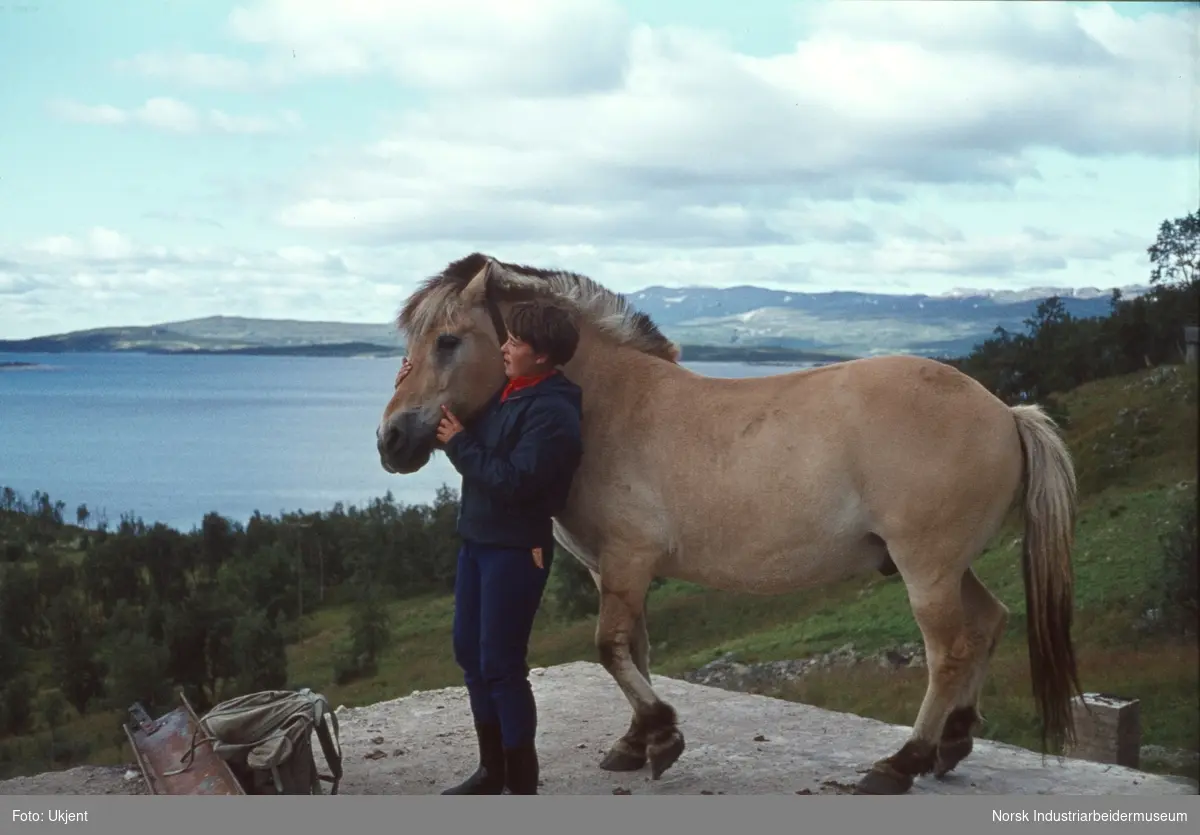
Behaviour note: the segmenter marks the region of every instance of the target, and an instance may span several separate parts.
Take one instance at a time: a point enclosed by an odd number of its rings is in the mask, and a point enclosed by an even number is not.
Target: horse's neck
[[[582,389],[584,407],[591,421],[618,422],[631,417],[630,412],[624,405],[630,395],[629,387],[650,385],[663,374],[665,362],[635,349],[616,345],[602,336],[583,332],[575,358],[563,368],[565,375]]]

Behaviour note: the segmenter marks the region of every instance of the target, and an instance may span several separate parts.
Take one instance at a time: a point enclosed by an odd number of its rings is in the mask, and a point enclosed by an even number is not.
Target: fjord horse
[[[503,314],[516,300],[543,295],[560,299],[576,310],[581,334],[578,352],[563,371],[583,389],[583,458],[564,511],[554,522],[557,542],[589,569],[600,593],[596,640],[599,658],[632,706],[632,723],[599,765],[611,771],[637,770],[649,762],[655,780],[685,751],[674,707],[660,698],[650,683],[646,596],[654,577],[670,577],[734,592],[769,595],[827,584],[870,571],[900,575],[927,650],[928,683],[909,738],[898,751],[876,762],[856,787],[862,793],[904,794],[920,774],[944,775],[970,753],[981,688],[1010,613],[971,570],[974,562],[1018,502],[1025,524],[1022,562],[1033,695],[1042,718],[1042,747],[1074,740],[1070,698],[1079,691],[1071,633],[1076,485],[1072,460],[1055,424],[1037,405],[1008,406],[970,377],[936,360],[900,355],[860,359],[760,378],[720,380],[681,367],[678,347],[621,296],[580,274],[508,264],[475,252],[425,280],[403,305],[396,324],[406,335],[412,371],[391,395],[376,431],[382,467],[397,475],[416,472],[430,460],[443,404],[465,424],[505,382],[500,347],[506,337]]]

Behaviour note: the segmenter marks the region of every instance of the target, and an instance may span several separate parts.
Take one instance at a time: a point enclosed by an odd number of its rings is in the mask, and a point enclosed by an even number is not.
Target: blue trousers
[[[474,720],[479,724],[499,724],[505,749],[515,748],[534,741],[537,724],[537,710],[528,677],[528,643],[552,564],[553,544],[543,548],[542,567],[537,566],[531,549],[491,546],[464,541],[459,551],[456,574],[453,643],[455,659],[463,671]]]

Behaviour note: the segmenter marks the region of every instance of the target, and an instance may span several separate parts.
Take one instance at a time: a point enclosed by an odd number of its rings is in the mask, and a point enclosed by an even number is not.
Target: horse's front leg
[[[596,642],[601,663],[612,676],[630,703],[634,716],[629,730],[607,755],[601,766],[610,770],[633,770],[634,762],[639,769],[647,758],[651,765],[653,778],[657,779],[684,753],[684,739],[677,727],[677,717],[673,707],[658,697],[650,684],[648,673],[639,667],[647,666],[648,642],[644,611],[650,577],[632,583],[624,576],[619,584],[604,577],[600,585],[600,608],[596,634]]]
[[[600,765],[601,769],[617,772],[637,771],[645,766],[647,759],[647,733],[634,712],[628,730],[605,755]],[[630,649],[634,665],[648,683],[650,682],[649,663],[649,642],[646,611],[643,607],[642,614],[637,618],[632,629]],[[599,644],[599,629],[597,629],[597,644]]]

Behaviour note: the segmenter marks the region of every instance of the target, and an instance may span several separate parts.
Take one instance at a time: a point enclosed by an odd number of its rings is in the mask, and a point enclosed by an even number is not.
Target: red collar
[[[531,387],[552,376],[557,373],[557,369],[539,375],[535,375],[512,378],[505,387],[500,399],[503,403],[510,395],[519,390]]]

